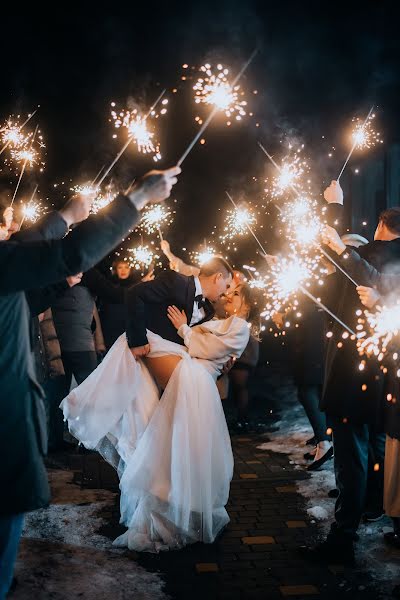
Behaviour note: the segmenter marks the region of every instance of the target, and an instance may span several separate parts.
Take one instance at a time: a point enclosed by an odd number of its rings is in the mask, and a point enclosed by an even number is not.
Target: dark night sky
[[[393,2],[349,2],[345,3],[244,1],[216,1],[177,2],[120,4],[115,11],[100,4],[74,10],[71,5],[57,6],[57,15],[33,10],[3,17],[1,41],[3,82],[0,106],[2,118],[19,111],[25,113],[40,103],[39,121],[47,143],[47,168],[39,183],[45,196],[52,182],[71,177],[75,182],[92,175],[118,151],[118,143],[111,139],[111,126],[108,122],[109,101],[114,100],[124,107],[129,96],[146,106],[152,102],[161,86],[170,89],[179,84],[179,93],[170,97],[169,113],[162,123],[162,166],[172,165],[195,131],[194,118],[196,112],[190,98],[190,86],[179,82],[182,62],[198,65],[207,60],[229,64],[235,72],[258,43],[261,51],[243,79],[243,86],[248,90],[258,89],[258,95],[249,97],[256,117],[229,129],[216,120],[209,128],[206,145],[197,147],[189,157],[176,192],[178,213],[174,227],[174,238],[182,245],[189,245],[190,240],[200,241],[218,217],[217,208],[225,205],[224,189],[259,191],[251,179],[263,175],[265,162],[255,143],[259,138],[275,151],[285,133],[306,143],[309,155],[318,163],[318,174],[332,178],[320,156],[326,155],[327,147],[321,144],[321,134],[338,147],[333,176],[346,153],[342,130],[356,113],[365,114],[372,102],[379,106],[379,124],[387,144],[400,138],[398,112],[400,83],[398,22]],[[152,161],[140,159],[132,152],[126,156],[114,173],[123,182],[152,166]]]

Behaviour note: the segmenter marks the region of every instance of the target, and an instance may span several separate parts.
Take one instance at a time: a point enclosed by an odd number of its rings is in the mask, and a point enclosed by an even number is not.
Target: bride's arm
[[[213,321],[202,325],[198,325],[192,328],[187,325],[186,315],[181,313],[176,307],[168,307],[168,316],[174,325],[188,350],[190,356],[209,360],[224,359],[228,360],[231,357],[239,358],[248,342],[250,333],[248,325],[244,320],[237,318],[222,320],[217,323]],[[213,327],[214,322],[216,326]]]

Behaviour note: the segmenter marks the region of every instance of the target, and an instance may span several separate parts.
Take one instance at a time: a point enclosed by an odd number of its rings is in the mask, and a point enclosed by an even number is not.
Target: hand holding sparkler
[[[163,171],[158,171],[154,170],[149,172],[141,178],[138,181],[133,190],[128,196],[131,198],[133,194],[137,197],[135,203],[139,210],[144,207],[147,203],[158,203],[167,199],[170,195],[172,188],[177,182],[177,177],[181,172],[180,167],[176,166]],[[138,195],[141,197],[139,201]]]
[[[9,206],[4,210],[3,215],[3,220],[4,224],[7,229],[8,230],[11,226],[13,219],[14,211],[13,207]]]
[[[329,205],[334,203],[343,205],[343,191],[338,181],[332,180],[330,186],[327,187],[324,192],[324,198]]]
[[[74,287],[74,286],[79,284],[81,282],[83,275],[83,274],[81,271],[80,273],[67,277],[66,280],[70,288]]]
[[[263,254],[260,256],[262,256],[268,265],[270,267],[271,267],[278,264],[279,260],[278,256],[269,254]]]
[[[356,288],[361,302],[367,309],[372,309],[381,297],[379,292],[373,288],[364,286],[359,286]]]
[[[71,225],[79,223],[83,221],[88,218],[90,212],[91,206],[93,199],[93,194],[86,193],[79,193],[69,200],[63,208],[59,212],[62,217],[66,222],[69,229]]]
[[[336,230],[328,225],[324,225],[323,228],[321,237],[322,239],[322,243],[326,245],[340,256],[346,249],[346,245],[344,244]]]
[[[155,280],[154,267],[150,266],[150,268],[148,272],[142,277],[141,282],[146,282]]]

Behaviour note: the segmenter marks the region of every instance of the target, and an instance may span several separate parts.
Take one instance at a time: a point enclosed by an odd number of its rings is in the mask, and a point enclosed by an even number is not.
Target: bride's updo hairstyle
[[[234,274],[232,269],[228,262],[224,258],[219,256],[216,256],[211,259],[203,264],[200,268],[199,276],[209,277],[218,273],[223,273],[225,280],[230,274],[233,279]]]

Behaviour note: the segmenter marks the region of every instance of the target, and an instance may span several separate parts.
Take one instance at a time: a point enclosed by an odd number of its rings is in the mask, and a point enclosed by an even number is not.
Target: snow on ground
[[[392,529],[390,519],[385,518],[376,523],[361,525],[359,529],[360,540],[356,547],[358,562],[361,567],[370,572],[379,581],[391,584],[400,584],[400,552],[390,548],[383,542],[383,533]],[[305,446],[305,441],[312,436],[312,431],[302,406],[295,400],[293,404],[285,407],[281,414],[281,420],[275,425],[280,428],[277,432],[267,434],[271,441],[257,447],[262,450],[267,450],[288,455],[291,463],[295,469],[303,469],[309,462],[304,459],[304,453],[310,451],[310,447]],[[306,500],[307,512],[312,522],[318,522],[323,534],[327,534],[334,516],[335,500],[328,497],[328,491],[336,487],[333,466],[333,460],[326,462],[320,471],[310,473],[310,478],[296,482],[297,489]]]
[[[18,584],[14,593],[10,596],[10,600],[21,600],[34,597],[62,600],[81,596],[88,600],[112,599],[117,600],[164,600],[169,597],[163,592],[164,582],[158,574],[149,572],[135,562],[135,553],[113,547],[110,539],[100,534],[98,529],[109,524],[109,519],[114,508],[116,494],[109,491],[96,489],[82,489],[73,482],[73,471],[48,470],[52,493],[52,502],[49,507],[27,514],[16,571]]]

